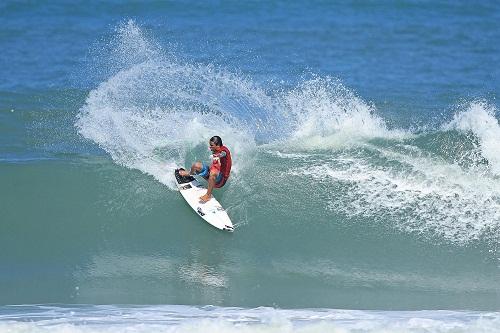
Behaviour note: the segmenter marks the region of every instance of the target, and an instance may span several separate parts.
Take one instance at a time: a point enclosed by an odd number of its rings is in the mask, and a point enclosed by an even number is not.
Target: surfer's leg
[[[212,191],[216,182],[217,177],[219,174],[219,172],[217,171],[211,171],[208,180],[207,193],[201,197],[200,196],[200,201],[205,202],[211,199],[212,195]]]

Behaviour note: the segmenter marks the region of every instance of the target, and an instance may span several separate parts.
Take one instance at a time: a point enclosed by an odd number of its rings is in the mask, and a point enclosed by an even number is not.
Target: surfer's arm
[[[211,155],[211,157],[213,160],[217,160],[217,161],[226,156],[226,152],[224,151],[220,151],[222,152],[216,153]]]

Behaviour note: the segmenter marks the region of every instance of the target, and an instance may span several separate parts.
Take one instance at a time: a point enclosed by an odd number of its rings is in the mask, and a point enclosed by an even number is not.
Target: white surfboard
[[[213,195],[209,201],[202,203],[199,198],[205,194],[206,194],[207,188],[191,176],[180,176],[178,171],[182,169],[176,169],[175,172],[176,184],[181,194],[190,206],[200,217],[213,226],[221,230],[232,232],[233,230],[233,225],[226,211],[214,197]]]

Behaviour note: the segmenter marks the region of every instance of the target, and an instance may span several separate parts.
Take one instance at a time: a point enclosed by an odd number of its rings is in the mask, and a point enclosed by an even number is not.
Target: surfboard
[[[213,226],[221,230],[233,232],[233,225],[226,211],[217,200],[213,196],[208,202],[203,203],[198,199],[205,194],[206,194],[207,188],[203,185],[195,178],[191,176],[182,176],[179,174],[179,170],[185,170],[181,168],[175,170],[175,175],[176,183],[180,193],[192,209],[204,220]]]

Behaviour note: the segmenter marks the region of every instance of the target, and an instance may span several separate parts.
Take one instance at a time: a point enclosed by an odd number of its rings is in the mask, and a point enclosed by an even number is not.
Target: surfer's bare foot
[[[189,173],[185,170],[179,170],[179,175],[182,176],[189,176]]]
[[[201,202],[205,203],[206,202],[210,200],[211,199],[211,195],[206,194],[204,195],[199,198]]]

